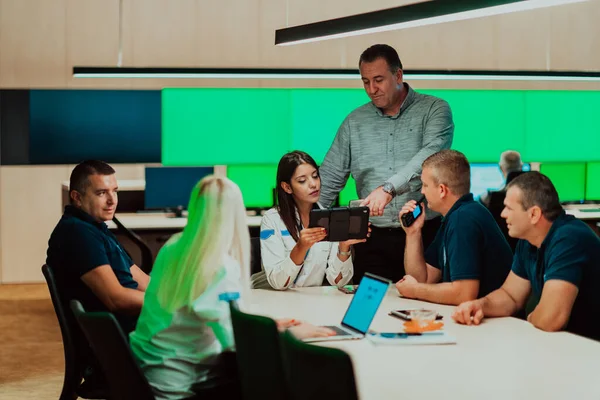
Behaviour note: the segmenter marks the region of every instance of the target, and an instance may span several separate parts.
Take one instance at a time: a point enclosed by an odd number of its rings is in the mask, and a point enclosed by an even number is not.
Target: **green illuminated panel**
[[[348,114],[358,107],[370,101],[364,90],[348,89],[291,89],[292,131],[292,149],[305,151],[313,157],[318,164],[322,162],[333,141],[339,127]]]
[[[452,148],[464,153],[470,162],[480,163],[485,162],[497,162],[501,153],[506,150],[515,150],[521,152],[523,158],[529,160],[524,154],[525,148],[525,109],[524,105],[525,97],[523,91],[451,90],[424,90],[421,92],[445,99],[448,102],[452,111],[455,127],[454,138]]]
[[[586,185],[586,192],[585,196],[586,200],[591,200],[600,201],[600,162],[596,162],[587,164]]]
[[[586,176],[586,163],[544,163],[540,165],[540,172],[548,177],[554,185],[558,193],[560,202],[575,202],[583,200],[585,196]]]
[[[162,96],[162,163],[166,166],[181,166],[235,164],[275,164],[290,147],[290,124],[289,89],[185,89],[163,89]]]
[[[343,190],[339,194],[339,202],[340,206],[349,206],[349,201],[359,199],[356,187],[356,183],[352,176],[349,176],[347,183]]]
[[[231,165],[227,167],[227,177],[236,183],[241,189],[246,208],[269,208],[273,206],[273,190],[276,184],[277,165]]]
[[[600,105],[600,92],[568,91],[528,91],[526,95],[526,105],[527,117],[526,121],[527,143],[527,151],[525,159],[538,162],[569,161],[600,161]]]
[[[241,89],[164,89],[162,93],[162,161],[164,165],[179,166],[233,164],[276,164],[282,155],[293,149],[303,150],[311,154],[319,164],[328,150],[341,123],[347,114],[368,100],[363,89]],[[452,109],[455,125],[453,148],[465,153],[471,163],[496,163],[501,152],[511,148],[520,152],[526,162],[563,162],[600,161],[600,112],[600,92],[457,90],[423,90],[419,92],[438,96],[448,101]]]

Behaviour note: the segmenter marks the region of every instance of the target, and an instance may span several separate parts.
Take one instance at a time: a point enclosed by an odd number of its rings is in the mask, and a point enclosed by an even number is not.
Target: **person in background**
[[[339,243],[323,241],[327,234],[324,228],[309,228],[310,211],[314,208],[320,208],[318,202],[321,186],[319,171],[316,162],[306,152],[294,151],[283,156],[278,165],[276,186],[278,205],[266,212],[262,219],[260,231],[262,263],[266,279],[271,287],[278,290],[284,290],[290,287],[321,286],[325,279],[329,284],[340,286],[347,284],[353,278],[353,265],[351,253],[351,246],[366,240],[351,240]]]
[[[600,323],[596,317],[600,306],[600,239],[585,223],[565,213],[559,202],[558,194],[550,179],[538,172],[529,172],[516,178],[508,184],[503,215],[506,220],[509,234],[519,239],[510,273],[502,287],[482,298],[460,304],[451,316],[459,323],[479,325],[484,317],[496,317],[511,316],[524,307],[530,296],[529,302],[533,311],[527,315],[527,320],[535,327],[545,331],[557,331],[564,330],[600,341]]]
[[[506,194],[506,185],[512,180],[521,174],[523,165],[520,153],[512,150],[507,150],[502,153],[500,157],[499,165],[504,181],[503,185],[500,189],[489,190],[479,197],[480,202],[488,208],[490,208],[490,201],[494,193],[500,193],[502,197],[500,203],[503,209],[503,201]]]
[[[523,173],[522,168],[523,164],[521,160],[521,156],[518,152],[509,150],[502,153],[500,159],[499,166],[505,181],[504,185],[500,188],[496,190],[489,190],[480,197],[480,202],[486,206],[496,221],[508,242],[513,252],[515,251],[518,239],[509,236],[507,226],[501,215],[504,208],[504,200],[506,196],[506,185],[515,178]]]
[[[330,206],[344,187],[351,173],[356,182],[358,195],[371,210],[372,231],[370,240],[355,247],[354,272],[355,281],[359,281],[366,271],[397,281],[405,275],[402,259],[406,238],[398,220],[399,209],[409,200],[419,198],[421,165],[428,156],[452,145],[454,127],[451,110],[447,102],[439,98],[415,92],[403,79],[402,64],[396,50],[386,44],[376,44],[365,50],[360,56],[359,67],[364,88],[371,101],[351,112],[342,123],[320,169],[322,180],[321,204],[326,207]],[[441,222],[438,213],[429,213],[427,222],[422,229],[426,246],[432,241]]]
[[[425,253],[421,233],[425,218],[425,203],[421,204],[423,211],[409,227],[403,227],[406,232],[406,245],[404,263],[407,275],[396,283],[396,287],[401,296],[438,303],[455,305],[483,296],[500,287],[509,273],[512,259],[512,251],[490,213],[480,204],[474,200],[470,190],[470,166],[466,157],[460,152],[453,150],[443,150],[430,156],[423,162],[421,179],[423,183],[422,190],[429,208],[442,214],[443,220],[435,239]],[[399,218],[415,210],[416,202],[412,199],[400,211]]]
[[[234,363],[226,351],[235,348],[228,302],[221,299],[221,295],[241,294],[240,304],[242,308],[249,284],[250,243],[244,204],[239,187],[226,178],[207,176],[193,188],[189,204],[188,223],[182,232],[173,236],[161,249],[156,259],[150,283],[136,328],[130,335],[130,342],[133,353],[154,392],[157,399],[182,399],[197,395],[201,398],[241,398]],[[288,328],[299,337],[326,336],[335,334],[331,330],[289,320],[278,320],[279,329]]]

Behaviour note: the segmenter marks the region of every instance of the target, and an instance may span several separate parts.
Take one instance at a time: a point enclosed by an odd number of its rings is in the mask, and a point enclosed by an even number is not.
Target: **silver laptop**
[[[384,278],[368,273],[363,276],[357,289],[340,325],[332,326],[326,326],[336,332],[335,336],[305,339],[304,341],[308,342],[361,339],[365,336],[389,287],[390,281]]]

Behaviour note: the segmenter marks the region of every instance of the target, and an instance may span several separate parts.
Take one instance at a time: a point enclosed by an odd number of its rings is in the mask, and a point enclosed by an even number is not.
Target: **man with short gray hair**
[[[407,275],[396,283],[396,287],[402,296],[436,303],[456,305],[482,296],[500,287],[509,272],[512,260],[512,252],[506,240],[490,213],[480,204],[474,200],[470,190],[470,166],[466,157],[460,152],[453,150],[443,150],[430,156],[424,161],[421,179],[423,183],[422,191],[428,203],[428,209],[441,213],[443,217],[442,224],[433,242],[425,252],[422,239],[422,229],[425,219],[425,204],[421,202],[422,211],[410,226],[403,226],[407,236],[404,263]],[[413,212],[418,205],[412,200],[405,204],[399,214],[400,220],[404,214]]]

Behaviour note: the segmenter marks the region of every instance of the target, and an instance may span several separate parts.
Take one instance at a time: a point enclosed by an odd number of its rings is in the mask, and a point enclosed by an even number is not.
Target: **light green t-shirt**
[[[175,235],[163,247],[158,255],[151,274],[151,279],[145,295],[144,303],[136,328],[130,335],[130,344],[137,361],[153,389],[157,399],[182,399],[194,395],[192,387],[197,384],[219,378],[218,357],[223,351],[234,346],[234,341],[228,302],[219,299],[219,295],[223,293],[236,292],[241,293],[241,274],[239,265],[231,256],[224,260],[223,265],[216,278],[194,302],[191,308],[183,307],[173,312],[166,311],[159,303],[156,292],[168,260],[179,255],[176,248],[180,235]]]

